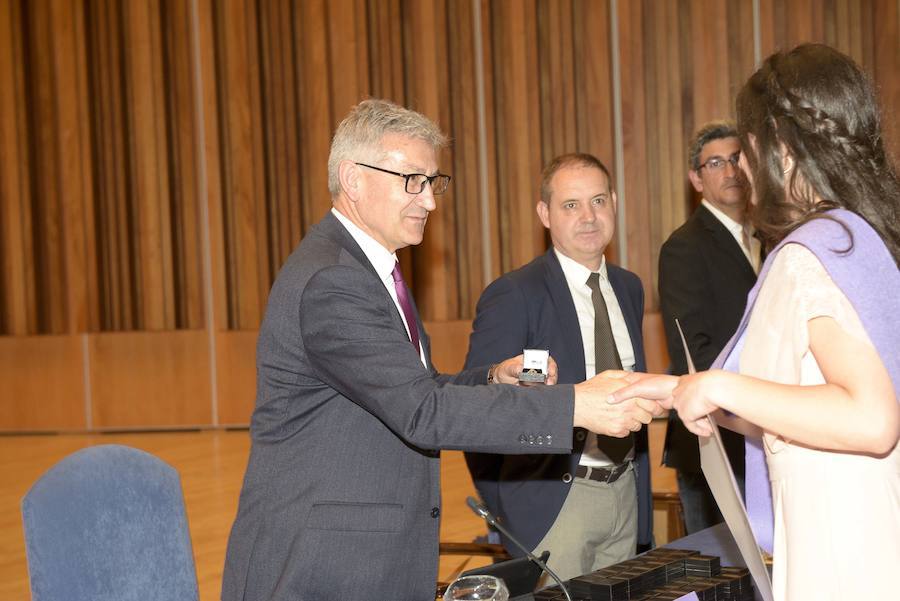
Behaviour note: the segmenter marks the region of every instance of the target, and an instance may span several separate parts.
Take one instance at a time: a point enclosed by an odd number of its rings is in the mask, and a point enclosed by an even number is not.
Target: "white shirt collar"
[[[391,275],[397,261],[397,257],[395,253],[391,253],[383,246],[351,221],[339,211],[332,207],[331,212],[344,226],[362,250],[371,263],[379,277],[383,280],[393,277]]]
[[[731,233],[740,236],[744,230],[744,225],[737,222],[710,202],[704,198],[701,202]]]
[[[593,271],[564,254],[554,247],[554,252],[559,262],[567,282],[581,286],[585,286],[589,276]],[[608,280],[605,260],[605,256],[601,256],[601,266],[597,271],[603,280]]]

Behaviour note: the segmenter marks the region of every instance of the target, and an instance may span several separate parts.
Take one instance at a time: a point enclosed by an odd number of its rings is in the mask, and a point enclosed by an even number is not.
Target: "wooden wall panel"
[[[656,265],[659,246],[697,202],[686,180],[687,145],[694,130],[706,120],[733,116],[733,96],[753,69],[753,4],[742,0],[618,1],[614,20],[610,0],[258,0],[16,1],[0,5],[0,335],[69,334],[118,332],[158,333],[122,344],[133,359],[171,369],[171,349],[197,345],[207,353],[191,364],[206,375],[167,375],[180,387],[168,422],[155,413],[145,425],[182,425],[213,417],[208,407],[217,400],[220,423],[242,423],[252,385],[252,345],[274,275],[301,237],[330,207],[326,164],[332,131],[353,104],[368,96],[384,97],[417,109],[434,119],[454,140],[439,162],[454,180],[431,217],[424,244],[399,254],[424,318],[431,324],[467,323],[485,283],[544,252],[548,239],[534,211],[542,166],[559,153],[587,150],[624,175],[620,202],[627,226],[617,236],[626,254],[607,253],[643,278],[649,312],[656,307]],[[760,0],[762,54],[806,40],[830,43],[854,57],[871,73],[882,95],[887,142],[896,152],[900,141],[900,19],[897,0]],[[99,391],[102,427],[137,424],[143,414],[117,407]],[[90,360],[115,361],[115,343],[92,337]],[[214,376],[219,395],[187,408],[186,394],[211,395]],[[80,356],[63,354],[66,374],[81,374]],[[621,106],[613,105],[614,72],[620,73]],[[478,71],[483,71],[484,112],[480,115]],[[621,139],[616,139],[615,114],[621,115]],[[450,324],[448,339],[463,342]],[[625,150],[616,166],[618,144]]]
[[[25,112],[26,102],[24,68],[24,46],[19,2],[0,3],[0,114],[0,265],[2,269],[2,285],[0,289],[0,333],[21,335],[36,331],[37,326],[34,273],[30,266],[33,249],[31,234],[30,187],[30,161],[28,131],[21,117]]]
[[[193,178],[194,134],[193,78],[186,39],[190,28],[182,3],[152,1],[122,4],[67,0],[3,3],[3,22],[12,35],[4,36],[3,87],[10,90],[5,96],[3,151],[10,181],[3,195],[3,223],[19,232],[4,239],[4,265],[8,264],[0,333],[40,334],[130,329],[153,330],[198,327],[203,323],[196,203]],[[186,170],[172,174],[173,163]],[[22,299],[34,309],[22,311]]]
[[[455,318],[471,319],[475,313],[475,304],[484,286],[486,276],[483,255],[496,256],[492,248],[483,248],[482,233],[487,225],[483,216],[483,203],[490,203],[490,198],[482,198],[482,177],[491,178],[490,173],[483,173],[480,161],[480,145],[476,71],[482,57],[476,55],[473,2],[447,2],[447,52],[450,111],[449,120],[453,127],[452,160],[442,160],[442,167],[454,177],[447,194],[438,200],[438,212],[452,213],[455,221],[455,239],[451,242],[457,249],[457,274],[455,286],[450,285],[447,294],[455,296],[458,310],[445,312]],[[439,314],[434,313],[431,318],[439,320]]]
[[[615,176],[617,167],[615,152],[613,81],[612,69],[613,65],[609,3],[590,0],[579,0],[573,3],[573,34],[575,85],[573,92],[576,115],[576,150],[596,155],[607,167],[613,176],[612,187],[616,186]],[[606,251],[606,258],[615,263],[619,263],[618,246],[621,233],[617,230]],[[551,159],[545,157],[545,164]]]
[[[336,118],[331,109],[331,99],[327,86],[322,85],[321,74],[328,72],[328,56],[326,38],[326,2],[309,1],[299,3],[295,15],[295,28],[303,27],[304,33],[299,39],[299,55],[297,59],[298,98],[301,139],[300,170],[303,174],[301,200],[293,199],[303,213],[303,223],[315,223],[332,207],[328,187],[327,163],[332,132],[336,126]]]
[[[812,42],[828,44],[849,55],[870,74],[879,92],[886,143],[896,161],[900,154],[900,2],[896,0],[832,0],[828,2],[796,1],[785,3],[774,0],[760,0],[762,51],[763,58],[777,50],[787,50],[801,43]]]
[[[0,431],[24,431],[79,430],[88,427],[85,409],[85,389],[82,344],[82,336],[63,335],[59,336],[23,336],[0,337],[0,388],[3,392],[0,404]]]
[[[212,21],[211,38],[202,38],[201,45],[213,44],[211,72],[204,73],[216,83],[215,99],[204,98],[204,109],[215,116],[218,126],[218,172],[212,172],[213,163],[209,163],[209,177],[220,179],[220,198],[209,198],[210,203],[221,202],[224,261],[224,285],[216,290],[227,296],[227,326],[232,329],[255,328],[259,325],[268,287],[268,255],[265,214],[266,193],[263,176],[262,115],[258,81],[259,60],[257,54],[256,10],[252,2],[242,0],[228,3],[211,2]]]
[[[35,299],[38,331],[29,333],[63,334],[68,330],[65,301],[66,297],[62,222],[61,175],[58,161],[60,140],[56,117],[57,81],[55,76],[52,2],[35,2],[23,6],[25,25],[22,32],[25,37],[26,93],[26,120],[30,138],[31,196],[33,254],[30,258],[33,262],[35,286]]]
[[[208,339],[206,333],[201,331],[180,331],[176,332],[105,333],[88,335],[89,367],[91,389],[92,425],[95,429],[161,428],[208,425],[212,423],[212,405]]]
[[[256,398],[256,351],[257,333],[253,331],[226,331],[216,333],[215,345],[217,362],[216,372],[218,395],[217,401],[218,425],[224,426],[249,424]]]
[[[874,78],[879,91],[883,120],[882,125],[884,129],[887,146],[894,158],[896,166],[900,160],[900,0],[877,0],[875,4],[873,41],[876,51],[873,63]]]
[[[255,360],[257,336],[256,332],[231,332],[219,332],[216,337],[218,403],[218,426],[245,426],[249,424],[256,398],[256,371]],[[456,373],[463,368],[468,347],[468,338],[471,331],[471,320],[425,321],[424,326],[431,339],[432,347],[432,362],[441,373]]]
[[[501,273],[518,268],[546,249],[545,233],[534,207],[539,195],[539,183],[542,160],[540,97],[540,77],[537,48],[537,14],[535,0],[523,0],[519,2],[491,2],[491,56],[486,58],[485,77],[492,79],[494,88],[494,103],[489,109],[493,114],[496,151],[490,161],[496,162],[498,212],[492,235],[499,239]]]
[[[452,108],[447,34],[447,8],[444,0],[420,0],[404,4],[404,9],[409,12],[404,20],[404,42],[408,106],[430,117],[446,132],[456,139],[455,123],[451,122]],[[412,257],[411,286],[425,319],[446,320],[456,318],[460,312],[459,285],[459,267],[466,259],[459,255],[456,237],[457,223],[454,208],[455,190],[449,190],[446,194],[435,198],[438,208],[429,215],[426,235],[422,243],[409,251]],[[438,162],[448,171],[456,149],[452,147],[442,152]],[[473,200],[459,197],[461,203]]]
[[[694,193],[687,179],[688,146],[694,131],[707,121],[734,117],[733,97],[753,69],[752,18],[748,4],[740,1],[681,0],[667,3],[621,3],[619,16],[625,185],[628,268],[640,275],[645,286],[647,311],[655,311],[658,305],[656,278],[659,247],[672,231],[683,223],[695,205]]]

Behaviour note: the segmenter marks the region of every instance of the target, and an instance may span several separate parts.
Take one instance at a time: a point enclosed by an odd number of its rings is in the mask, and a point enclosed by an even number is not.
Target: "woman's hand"
[[[712,435],[712,428],[707,416],[719,408],[714,400],[722,377],[726,373],[719,370],[714,370],[681,376],[678,380],[678,385],[672,390],[673,406],[687,429],[696,435],[707,437]]]
[[[642,398],[658,401],[664,408],[677,410],[680,418],[691,432],[701,436],[710,436],[713,430],[706,416],[719,408],[714,400],[728,374],[718,369],[679,377],[668,375],[641,374],[637,373],[624,376],[631,384],[610,395],[610,403],[617,403],[632,398]]]

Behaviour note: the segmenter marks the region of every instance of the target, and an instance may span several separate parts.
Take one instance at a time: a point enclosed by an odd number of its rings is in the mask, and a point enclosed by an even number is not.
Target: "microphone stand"
[[[466,498],[466,503],[473,512],[504,535],[533,562],[545,572],[551,576],[554,581],[558,584],[565,595],[568,601],[572,601],[572,598],[567,588],[562,581],[541,559],[537,557],[521,544],[497,519],[484,505],[476,501],[472,496]]]

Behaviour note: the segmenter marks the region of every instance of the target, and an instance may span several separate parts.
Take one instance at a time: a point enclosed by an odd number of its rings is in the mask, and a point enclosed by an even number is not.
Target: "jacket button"
[[[522,444],[526,444],[528,443],[528,439],[526,435],[525,434],[521,434],[518,438],[518,441]]]
[[[573,479],[571,474],[567,472],[563,474],[562,479],[563,483],[568,483],[572,481],[572,479]]]
[[[431,517],[434,518],[438,518],[440,514],[440,511],[438,507],[433,507],[431,510]]]
[[[578,432],[577,430],[575,437],[577,441],[581,441],[585,439],[586,435],[585,431],[581,430],[579,430]]]

